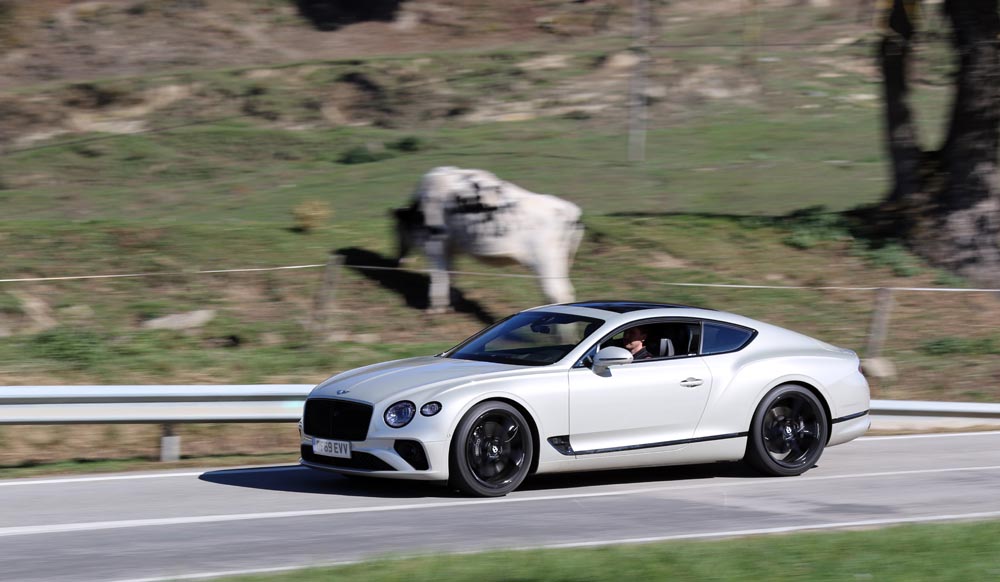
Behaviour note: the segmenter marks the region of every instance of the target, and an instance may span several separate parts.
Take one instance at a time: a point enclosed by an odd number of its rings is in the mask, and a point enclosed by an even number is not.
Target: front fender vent
[[[571,456],[575,454],[570,443],[568,434],[563,436],[555,436],[547,439],[550,445],[562,455]]]

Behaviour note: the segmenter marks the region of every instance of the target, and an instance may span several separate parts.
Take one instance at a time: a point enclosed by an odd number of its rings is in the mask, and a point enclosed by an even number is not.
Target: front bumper
[[[422,441],[410,439],[395,439],[373,438],[363,441],[351,441],[351,455],[349,459],[323,456],[312,453],[313,437],[302,433],[300,446],[301,454],[300,464],[312,468],[346,474],[385,478],[436,481],[448,480],[448,441]]]

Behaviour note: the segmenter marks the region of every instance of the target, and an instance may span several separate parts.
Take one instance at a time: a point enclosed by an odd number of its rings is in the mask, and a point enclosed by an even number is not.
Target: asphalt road
[[[346,562],[375,556],[510,548],[579,546],[673,539],[718,537],[885,525],[916,522],[1000,518],[1000,432],[867,438],[827,450],[816,468],[797,478],[761,478],[747,472],[738,463],[537,477],[504,499],[484,500],[459,497],[438,486],[397,481],[359,482],[292,466],[0,481],[0,579],[15,581],[103,581],[188,579],[217,574]]]

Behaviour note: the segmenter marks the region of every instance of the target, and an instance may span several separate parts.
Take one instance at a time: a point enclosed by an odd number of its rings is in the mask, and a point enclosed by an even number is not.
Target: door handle
[[[681,381],[680,385],[684,387],[696,387],[701,385],[705,382],[701,379],[692,377],[690,377]]]

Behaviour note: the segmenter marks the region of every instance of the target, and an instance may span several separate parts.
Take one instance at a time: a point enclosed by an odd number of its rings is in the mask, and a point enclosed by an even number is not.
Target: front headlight
[[[409,401],[401,401],[389,406],[384,413],[384,419],[387,425],[393,428],[400,428],[408,424],[413,418],[416,412],[416,408],[415,404]]]
[[[439,402],[433,401],[425,404],[421,407],[420,411],[422,415],[429,417],[435,415],[442,410],[442,406]]]

